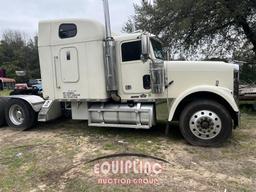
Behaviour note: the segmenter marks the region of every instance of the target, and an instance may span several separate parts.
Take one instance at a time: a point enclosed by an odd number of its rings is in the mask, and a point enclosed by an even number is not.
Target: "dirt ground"
[[[164,135],[165,123],[159,122],[156,128],[151,130],[139,130],[104,128],[92,128],[87,126],[87,122],[62,119],[55,122],[44,124],[39,124],[36,128],[23,132],[4,127],[0,129],[0,192],[9,191],[35,192],[40,191],[68,191],[72,192],[91,191],[174,191],[180,192],[217,191],[256,191],[256,114],[248,114],[244,113],[242,116],[242,128],[234,130],[232,138],[222,148],[208,148],[194,147],[187,144],[178,131],[177,125],[173,124],[168,137]],[[93,171],[94,163],[86,163],[87,161],[100,156],[123,152],[133,152],[147,154],[159,157],[168,160],[171,164],[165,164],[162,173],[157,176],[159,182],[155,185],[103,185],[97,184],[97,177]],[[125,177],[136,177],[136,175],[125,175]],[[146,175],[140,175],[140,177],[146,177]]]

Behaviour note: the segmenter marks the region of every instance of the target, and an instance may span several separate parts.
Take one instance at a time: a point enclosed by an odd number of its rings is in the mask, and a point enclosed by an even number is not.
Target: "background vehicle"
[[[27,84],[28,84],[29,87],[32,87],[34,85],[42,84],[42,80],[40,79],[30,79]]]
[[[32,79],[27,82],[29,83],[21,83],[15,84],[15,88],[14,91],[11,92],[10,95],[35,95],[42,96],[42,88],[41,79]]]
[[[71,110],[73,120],[88,120],[88,126],[148,129],[156,124],[156,102],[165,100],[169,109],[169,115],[168,122],[179,120],[181,131],[184,137],[190,144],[204,146],[218,146],[230,137],[233,128],[239,126],[239,110],[235,100],[238,95],[239,69],[237,65],[220,62],[210,61],[198,62],[164,61],[161,42],[153,35],[146,32],[140,32],[112,37],[110,25],[108,1],[104,0],[106,25],[104,31],[104,26],[97,22],[84,19],[59,20],[39,22],[39,53],[44,99],[36,96],[14,96],[9,98],[5,112],[6,120],[9,126],[19,128],[31,128],[37,120],[43,122],[55,119],[61,115],[61,105],[65,106],[66,110]]]
[[[42,84],[36,84],[32,86],[32,88],[35,92],[36,90],[36,95],[42,96],[43,92]]]
[[[16,84],[15,85],[15,90],[25,90],[29,89],[28,85],[25,83],[18,83]]]
[[[10,78],[0,77],[0,90],[7,89],[11,90],[14,89],[15,85],[15,80]]]

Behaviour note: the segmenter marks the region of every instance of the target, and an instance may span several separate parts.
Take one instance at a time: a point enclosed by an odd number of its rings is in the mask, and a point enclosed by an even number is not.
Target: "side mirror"
[[[141,41],[141,54],[142,60],[146,61],[147,60],[149,59],[150,49],[150,39],[148,35],[144,34],[142,34]]]

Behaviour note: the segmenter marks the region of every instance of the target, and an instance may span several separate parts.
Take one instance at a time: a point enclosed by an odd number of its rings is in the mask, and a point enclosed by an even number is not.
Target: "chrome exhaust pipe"
[[[104,12],[105,20],[105,24],[106,36],[104,48],[105,62],[105,69],[106,85],[107,91],[112,99],[117,102],[121,101],[121,99],[119,95],[118,94],[118,89],[117,70],[116,55],[115,42],[112,36],[111,31],[110,16],[109,9],[109,5],[108,0],[103,0]]]
[[[110,15],[109,10],[109,5],[108,0],[103,0],[104,11],[105,23],[106,35],[106,39],[110,39],[111,41],[112,37],[111,32]]]

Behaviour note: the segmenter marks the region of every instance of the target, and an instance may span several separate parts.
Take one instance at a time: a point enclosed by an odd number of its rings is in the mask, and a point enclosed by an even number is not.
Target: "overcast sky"
[[[103,23],[104,22],[103,7],[102,0],[1,0],[0,19],[0,33],[8,29],[17,30],[27,33],[31,36],[37,34],[37,29],[38,21],[43,20],[51,19],[68,18],[88,18],[97,20]],[[122,26],[127,20],[134,12],[133,3],[139,3],[141,0],[109,0],[111,15],[111,19],[112,27],[113,31],[117,32],[121,32]]]

